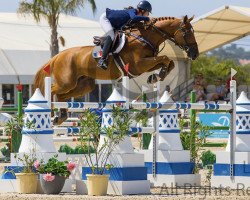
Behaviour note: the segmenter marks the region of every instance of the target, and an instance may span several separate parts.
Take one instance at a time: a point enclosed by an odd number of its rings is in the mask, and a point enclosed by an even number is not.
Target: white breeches
[[[103,13],[100,17],[100,24],[105,33],[105,35],[109,35],[111,38],[113,42],[114,39],[114,30],[110,22],[106,17],[106,13]]]

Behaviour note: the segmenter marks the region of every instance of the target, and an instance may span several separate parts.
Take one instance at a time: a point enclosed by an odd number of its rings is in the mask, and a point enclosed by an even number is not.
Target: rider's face
[[[148,11],[144,11],[143,14],[143,16],[147,16],[148,17],[149,16],[149,12]]]
[[[147,16],[148,17],[149,16],[149,12],[145,10],[139,10],[137,15],[142,16]]]

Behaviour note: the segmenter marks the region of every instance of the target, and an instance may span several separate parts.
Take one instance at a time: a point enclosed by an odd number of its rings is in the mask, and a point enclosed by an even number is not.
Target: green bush
[[[5,130],[8,136],[11,136],[10,148],[10,152],[13,153],[17,153],[19,149],[21,143],[22,137],[22,136],[21,132],[24,125],[23,116],[16,116],[13,118],[5,124]],[[30,128],[32,123],[27,123],[26,126]],[[7,141],[9,140],[5,141],[5,142],[9,142]],[[3,140],[1,141],[4,142]]]
[[[61,145],[59,149],[59,152],[62,152],[68,154],[73,154],[73,150],[74,152],[73,147],[72,149],[69,145],[65,144],[63,145]]]
[[[216,162],[216,155],[209,150],[207,151],[202,152],[201,157],[202,164],[203,166],[212,165]]]
[[[3,147],[0,151],[2,152],[3,156],[8,157],[10,157],[10,152],[9,148],[5,147]]]
[[[61,145],[59,149],[59,152],[62,152],[68,154],[87,154],[89,150],[91,152],[89,153],[93,153],[95,152],[94,148],[90,146],[89,148],[87,145],[82,146],[80,145],[79,145],[74,148],[73,148],[66,144],[62,145]]]

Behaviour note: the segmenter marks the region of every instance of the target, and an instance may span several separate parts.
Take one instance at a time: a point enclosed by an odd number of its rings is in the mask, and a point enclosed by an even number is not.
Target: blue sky
[[[152,5],[153,9],[152,16],[158,17],[159,16],[169,16],[180,17],[186,14],[190,16],[194,15],[197,17],[215,9],[221,6],[228,5],[232,5],[246,7],[250,7],[250,0],[153,0],[149,0]],[[93,20],[98,20],[100,15],[104,12],[107,7],[114,9],[121,9],[129,5],[134,6],[138,4],[139,0],[95,0],[97,6],[97,10],[94,16],[87,2],[85,8],[77,13],[79,17],[85,18]],[[0,0],[0,12],[15,12],[17,9],[19,0]],[[250,48],[250,41],[249,37],[246,38],[238,41],[234,43],[236,43],[243,47]]]
[[[250,7],[250,0],[150,0],[153,7],[153,16],[172,16],[179,17],[185,15],[185,14],[199,16],[205,13],[224,5],[233,5],[246,7]],[[97,12],[94,16],[87,2],[84,10],[79,11],[79,16],[82,17],[95,20],[98,20],[99,16],[104,12],[107,7],[115,9],[120,9],[129,5],[136,6],[139,0],[95,0],[97,5]],[[0,0],[0,12],[15,12],[17,9],[19,0]]]

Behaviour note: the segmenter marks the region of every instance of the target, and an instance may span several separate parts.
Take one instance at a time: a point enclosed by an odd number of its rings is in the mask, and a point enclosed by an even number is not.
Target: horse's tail
[[[34,92],[38,87],[43,95],[44,95],[44,88],[45,86],[44,81],[45,77],[49,77],[53,74],[51,74],[53,70],[52,69],[53,65],[52,67],[52,62],[56,56],[55,56],[49,60],[46,64],[42,66],[36,74],[35,77],[33,84],[33,94]]]

